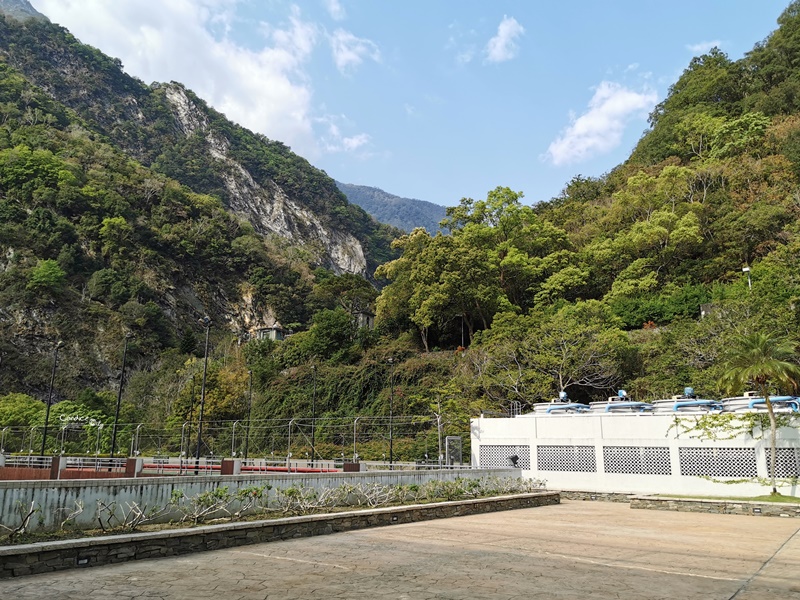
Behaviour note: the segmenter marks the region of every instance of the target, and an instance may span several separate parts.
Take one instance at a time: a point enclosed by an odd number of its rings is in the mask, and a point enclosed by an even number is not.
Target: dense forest
[[[650,125],[627,161],[600,178],[574,176],[557,198],[527,206],[522,192],[499,186],[481,199],[465,198],[448,210],[438,233],[418,228],[373,255],[381,290],[360,275],[331,271],[311,250],[262,233],[231,209],[225,191],[187,142],[171,155],[147,156],[156,127],[144,132],[118,132],[89,108],[81,112],[60,95],[59,82],[44,82],[36,59],[28,66],[6,59],[0,69],[0,425],[30,428],[41,424],[52,374],[55,415],[80,414],[108,424],[121,383],[126,440],[141,422],[150,430],[149,447],[176,453],[182,446],[181,427],[196,427],[207,332],[210,339],[205,397],[206,451],[235,452],[236,421],[251,415],[263,425],[253,431],[258,452],[287,452],[286,432],[318,416],[316,452],[328,456],[346,453],[358,434],[364,456],[375,458],[386,452],[386,419],[394,416],[397,457],[420,460],[435,444],[437,418],[446,432],[468,437],[468,418],[482,411],[506,411],[514,402],[526,407],[566,391],[574,401],[604,399],[620,386],[640,400],[668,397],[691,385],[700,395],[718,397],[721,359],[732,338],[760,330],[796,337],[800,314],[800,2],[794,2],[779,16],[777,29],[737,62],[716,49],[693,59],[650,116]],[[299,195],[348,227],[350,210],[319,171],[293,179],[293,165],[272,166],[304,189]],[[285,340],[255,339],[247,325],[266,312],[296,332]],[[89,86],[94,105],[111,104],[121,89]],[[62,29],[36,23],[45,64],[48,35],[69,36]],[[71,52],[88,53],[118,74],[114,61],[71,40]],[[356,231],[366,246],[377,246],[378,225]],[[357,317],[370,307],[376,313],[375,328],[361,327]],[[274,144],[247,133],[255,154]],[[130,333],[127,369],[121,381],[123,342]],[[214,324],[206,331],[196,319],[210,313]],[[175,127],[175,118],[164,113],[160,128]],[[296,443],[308,450],[308,436],[298,435]],[[22,27],[0,18],[0,28]]]
[[[337,182],[337,186],[347,197],[350,202],[358,205],[379,221],[396,227],[408,233],[419,226],[431,233],[435,233],[438,229],[440,221],[445,217],[445,207],[430,202],[396,196],[374,187]]]

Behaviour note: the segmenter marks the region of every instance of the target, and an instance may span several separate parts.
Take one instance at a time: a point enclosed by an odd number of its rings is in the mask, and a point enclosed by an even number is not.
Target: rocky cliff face
[[[362,245],[356,237],[348,232],[330,228],[312,211],[303,206],[291,197],[274,181],[259,182],[242,164],[230,156],[230,141],[211,127],[202,107],[198,107],[179,84],[170,84],[164,87],[166,97],[174,114],[176,123],[184,136],[201,135],[207,143],[208,151],[226,188],[229,209],[252,224],[258,233],[272,234],[317,252],[319,259],[337,273],[350,273],[366,275],[367,263]]]

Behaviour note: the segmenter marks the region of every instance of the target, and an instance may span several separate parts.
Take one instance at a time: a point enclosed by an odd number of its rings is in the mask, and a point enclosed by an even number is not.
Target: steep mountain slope
[[[336,185],[347,197],[350,202],[359,206],[380,222],[389,224],[407,232],[411,231],[417,227],[423,227],[430,233],[435,233],[438,229],[439,222],[445,218],[445,207],[425,201],[400,197],[386,192],[378,188],[360,185],[342,183],[337,181]]]
[[[391,231],[372,220],[362,209],[349,203],[330,178],[283,145],[232,123],[178,83],[146,85],[124,73],[120,62],[82,44],[61,27],[40,19],[20,21],[0,17],[0,58],[26,76],[35,85],[77,113],[90,129],[96,130],[139,162],[175,179],[196,191],[221,197],[226,207],[251,223],[258,233],[276,236],[296,246],[302,246],[314,261],[335,271],[368,275],[388,256]]]
[[[126,334],[134,334],[128,355],[129,368],[143,374],[165,362],[178,365],[197,351],[198,318],[208,314],[213,320],[212,342],[231,336],[243,340],[278,322],[301,330],[308,327],[315,311],[340,305],[335,294],[367,286],[359,293],[367,299],[375,292],[360,275],[369,275],[391,252],[389,245],[395,229],[377,223],[359,207],[349,204],[330,178],[283,145],[234,125],[178,83],[146,85],[122,73],[119,63],[76,41],[68,32],[39,17],[22,21],[0,14],[0,395],[22,391],[45,399],[55,344],[61,340],[54,400],[75,396],[87,389],[100,390],[113,386],[119,371],[120,345]],[[338,291],[315,296],[315,286],[324,281]]]

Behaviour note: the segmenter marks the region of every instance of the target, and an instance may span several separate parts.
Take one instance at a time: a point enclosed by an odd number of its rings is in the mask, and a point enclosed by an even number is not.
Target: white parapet
[[[478,418],[471,421],[471,442],[472,464],[484,468],[510,467],[516,463],[525,476],[546,480],[549,489],[596,492],[695,494],[722,496],[758,495],[765,492],[765,482],[769,475],[769,432],[756,427],[754,431],[731,435],[720,431],[719,439],[711,440],[690,429],[700,415],[639,413],[621,414],[588,412],[569,414],[551,414],[533,413],[512,418]],[[800,433],[796,427],[783,427],[778,430],[776,472],[781,493],[796,495],[800,467]]]

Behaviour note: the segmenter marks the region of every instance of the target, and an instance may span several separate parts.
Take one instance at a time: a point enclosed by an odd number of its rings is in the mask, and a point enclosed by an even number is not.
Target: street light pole
[[[248,370],[249,380],[249,386],[248,397],[249,395],[248,408],[247,427],[246,436],[244,450],[244,460],[246,461],[248,457],[249,438],[251,425],[252,403],[252,370]]]
[[[752,288],[752,285],[750,272],[750,268],[749,267],[746,267],[742,268],[742,271],[747,274],[748,284],[748,288],[751,292]]]
[[[390,367],[390,394],[389,427],[389,440],[390,444],[389,453],[389,460],[390,470],[393,469],[393,408],[394,386],[394,360],[392,356],[388,360]]]
[[[58,341],[55,347],[54,352],[53,364],[49,388],[44,427],[42,438],[41,452],[40,455],[44,457],[46,440],[49,422],[49,417],[51,405],[55,374],[56,374],[58,359],[58,351],[63,345],[63,341]]]
[[[206,330],[203,374],[201,388],[201,400],[199,418],[198,438],[197,442],[196,457],[195,474],[198,474],[201,448],[205,397],[205,390],[207,375],[208,355],[209,337],[210,329],[212,322],[208,315],[199,320]]]
[[[311,454],[312,466],[315,458],[315,433],[316,411],[316,378],[317,370],[316,365],[312,365],[313,382],[312,405],[312,411],[311,444]]]
[[[116,446],[117,435],[117,431],[124,381],[127,353],[129,340],[134,336],[130,333],[126,333],[124,337],[124,346],[120,379],[114,422],[112,431],[111,450],[110,454],[111,458],[114,458]]]

